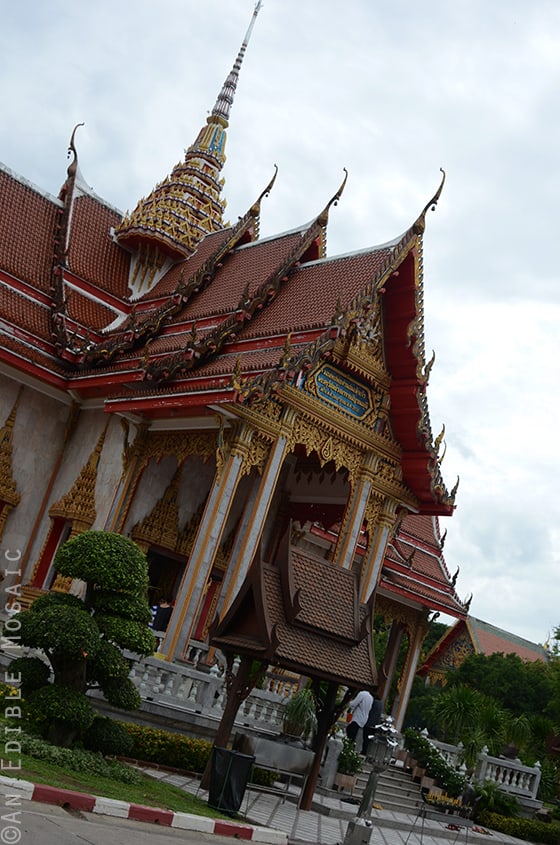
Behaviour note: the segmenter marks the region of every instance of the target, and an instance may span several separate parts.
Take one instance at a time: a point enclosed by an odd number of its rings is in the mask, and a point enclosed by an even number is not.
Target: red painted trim
[[[214,835],[233,836],[239,839],[252,840],[253,834],[253,828],[218,820],[215,820]]]
[[[130,804],[128,818],[132,820],[145,821],[171,827],[174,815],[175,814],[171,811],[134,804]]]
[[[50,308],[52,305],[52,298],[47,294],[38,288],[33,287],[31,284],[11,275],[4,271],[0,270],[0,282],[5,283],[7,287],[23,294],[32,301]]]
[[[0,359],[11,366],[20,371],[27,373],[42,382],[48,384],[66,392],[69,387],[68,380],[54,373],[46,368],[46,366],[35,363],[8,349],[0,349]]]
[[[133,303],[128,302],[119,298],[114,295],[74,274],[66,269],[63,270],[63,280],[78,289],[78,292],[86,293],[102,304],[110,308],[126,313],[130,313]]]
[[[92,812],[96,802],[96,797],[92,795],[87,794],[41,784],[34,785],[32,800],[60,806],[68,806],[73,809],[77,809],[85,811]]]
[[[31,583],[33,587],[43,588],[45,580],[65,526],[65,522],[62,518],[54,519],[50,530],[47,542],[45,546],[36,572]]]

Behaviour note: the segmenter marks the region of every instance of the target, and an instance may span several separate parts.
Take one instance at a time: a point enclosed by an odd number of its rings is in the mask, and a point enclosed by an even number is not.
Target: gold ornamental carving
[[[90,529],[96,519],[95,493],[98,465],[108,426],[107,421],[95,447],[70,490],[57,503],[53,504],[49,510],[49,516],[61,518],[72,523],[72,533],[75,534]]]
[[[412,608],[398,603],[388,597],[376,595],[375,608],[374,613],[382,616],[385,622],[397,622],[401,624],[406,628],[409,638],[418,625],[419,617],[419,612]]]
[[[138,446],[138,456],[143,469],[153,457],[157,462],[167,456],[172,455],[176,457],[178,465],[184,463],[189,457],[198,456],[205,462],[214,457],[217,443],[217,433],[213,431],[199,431],[159,432],[150,432],[143,442]]]
[[[206,497],[194,513],[183,529],[178,538],[176,549],[178,554],[188,558],[191,553],[206,504]]]
[[[179,518],[178,501],[181,472],[180,467],[174,475],[172,480],[161,498],[149,514],[141,521],[134,526],[131,532],[132,539],[143,544],[160,546],[167,549],[174,550],[178,542],[179,530]]]
[[[241,473],[243,475],[248,474],[254,467],[260,476],[261,476],[270,451],[271,445],[269,439],[256,432],[252,439],[244,461]]]
[[[11,510],[19,504],[20,496],[13,475],[12,461],[13,455],[13,433],[17,411],[23,387],[20,387],[16,400],[0,432],[0,539],[2,536],[7,518]]]
[[[364,519],[367,524],[367,529],[369,537],[369,543],[371,543],[374,533],[380,524],[383,507],[383,499],[376,493],[372,492],[369,496],[364,512]]]
[[[333,460],[337,471],[344,467],[348,470],[351,478],[357,478],[362,462],[362,455],[359,449],[355,448],[341,440],[303,416],[299,416],[295,421],[289,441],[290,452],[294,449],[296,444],[303,444],[308,456],[314,451],[318,456],[321,467]]]

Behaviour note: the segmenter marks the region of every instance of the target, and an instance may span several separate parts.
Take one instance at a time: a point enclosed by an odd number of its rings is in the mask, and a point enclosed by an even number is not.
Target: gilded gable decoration
[[[3,426],[0,430],[0,537],[1,539],[9,512],[18,505],[21,498],[13,475],[12,461],[13,455],[13,431],[18,407],[23,388],[20,387],[16,400]]]

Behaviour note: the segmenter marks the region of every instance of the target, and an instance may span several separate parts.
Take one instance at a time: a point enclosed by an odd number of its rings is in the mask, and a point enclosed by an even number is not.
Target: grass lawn
[[[207,805],[205,801],[198,799],[175,786],[144,776],[142,783],[137,785],[121,783],[86,772],[76,772],[24,754],[4,754],[2,758],[3,764],[2,775],[57,787],[149,806],[216,818],[228,818]],[[21,764],[21,768],[7,769],[8,760],[14,765]]]

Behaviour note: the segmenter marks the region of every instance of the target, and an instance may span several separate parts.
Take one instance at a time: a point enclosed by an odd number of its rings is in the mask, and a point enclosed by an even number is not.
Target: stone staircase
[[[374,799],[374,803],[380,806],[383,810],[416,816],[419,807],[422,803],[420,784],[413,781],[411,773],[391,764],[386,770],[379,774]],[[352,791],[338,792],[339,797],[348,796],[353,803],[359,803],[365,789],[371,768],[366,762],[358,775],[356,784]]]

